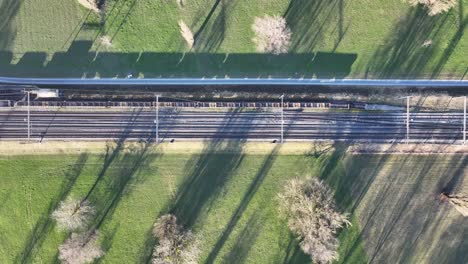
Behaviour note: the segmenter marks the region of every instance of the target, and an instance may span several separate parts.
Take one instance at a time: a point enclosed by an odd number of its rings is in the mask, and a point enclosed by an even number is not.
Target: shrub
[[[59,258],[63,263],[70,264],[80,264],[89,263],[98,258],[104,255],[104,253],[97,244],[98,235],[97,231],[92,233],[84,233],[82,234],[72,233],[71,237],[64,242],[59,248]]]
[[[267,52],[275,54],[279,54],[288,52],[291,36],[291,31],[287,26],[286,21],[283,17],[275,16],[265,16],[262,18],[256,17],[252,28],[255,33],[255,37],[253,40],[255,43],[259,52]]]
[[[154,250],[152,264],[166,264],[177,263],[196,264],[198,259],[199,253],[198,247],[191,230],[186,231],[181,226],[177,224],[177,219],[174,215],[168,214],[160,217],[154,226],[153,232],[154,236],[159,240]]]
[[[300,241],[300,247],[306,254],[310,255],[315,262],[320,263],[329,263],[338,259],[338,252],[339,242],[336,236],[337,231],[342,227],[350,225],[346,214],[341,214],[336,211],[332,192],[329,187],[319,180],[314,178],[306,180],[298,179],[293,179],[287,184],[283,193],[279,195],[280,205],[281,211],[285,213],[289,218],[288,225],[291,231],[296,235]]]
[[[64,202],[62,201],[57,209],[53,212],[51,217],[56,220],[59,228],[64,230],[71,231],[83,229],[87,227],[94,215],[95,211],[88,201],[81,201],[74,199],[70,199]]]
[[[437,15],[448,11],[457,4],[457,0],[409,0],[409,3],[414,6],[418,5],[420,4],[425,6],[428,10],[428,14],[431,16]]]

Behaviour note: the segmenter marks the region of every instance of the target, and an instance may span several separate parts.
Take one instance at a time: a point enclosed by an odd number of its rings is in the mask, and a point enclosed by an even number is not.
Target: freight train
[[[159,107],[166,108],[281,108],[281,102],[204,102],[184,101],[180,102],[161,101],[159,103]],[[37,101],[35,100],[30,102],[30,106],[41,107],[105,107],[109,108],[116,107],[155,107],[156,103],[154,102],[147,102],[127,101],[123,102],[109,101],[108,102],[102,101]],[[304,109],[308,108],[319,109],[365,109],[365,103],[353,102],[284,102],[283,107],[287,109]],[[27,101],[19,101],[14,104],[14,106],[27,106]]]

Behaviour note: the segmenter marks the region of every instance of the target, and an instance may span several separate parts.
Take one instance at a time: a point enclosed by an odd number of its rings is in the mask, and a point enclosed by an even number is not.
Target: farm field
[[[101,263],[141,263],[149,259],[154,242],[150,232],[155,219],[162,214],[172,212],[201,239],[202,263],[307,263],[310,259],[302,254],[287,227],[286,220],[278,211],[277,195],[282,189],[286,181],[294,177],[321,177],[335,189],[335,196],[339,206],[352,214],[353,227],[340,234],[340,263],[366,263],[371,260],[377,263],[411,262],[464,263],[468,257],[466,250],[468,238],[467,221],[452,208],[439,203],[436,197],[442,188],[458,191],[468,191],[466,182],[468,155],[348,155],[339,145],[328,148],[312,148],[304,154],[283,153],[280,146],[264,149],[255,153],[243,150],[247,143],[237,142],[208,142],[202,151],[182,153],[156,151],[142,143],[126,148],[113,144],[99,152],[76,154],[22,155],[0,156],[0,263],[20,262],[49,263],[57,258],[57,248],[68,235],[57,230],[49,215],[65,197],[81,197],[89,195],[89,200],[96,206],[98,213],[94,222],[101,234],[99,242],[106,253]]]
[[[0,0],[0,76],[52,77],[125,77],[130,72],[136,77],[270,77],[365,78],[464,78],[468,69],[468,40],[466,34],[468,0],[460,0],[457,6],[448,13],[431,17],[421,7],[412,7],[403,1],[369,0],[346,1],[342,0],[321,1],[295,0],[240,0],[234,1],[184,0],[182,6],[175,0],[156,1],[150,0],[108,0],[105,16],[100,17],[80,6],[76,0],[50,1]],[[265,14],[284,16],[293,33],[289,53],[276,56],[257,52],[253,42],[254,34],[251,28],[254,19]],[[193,49],[188,49],[179,31],[178,20],[183,20],[190,28],[197,39]],[[102,36],[108,36],[113,44],[107,48],[100,40]]]

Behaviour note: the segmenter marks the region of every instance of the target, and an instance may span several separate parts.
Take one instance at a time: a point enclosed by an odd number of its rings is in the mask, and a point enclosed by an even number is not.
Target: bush
[[[87,233],[79,234],[73,233],[70,238],[65,241],[59,248],[59,258],[63,263],[72,264],[80,264],[89,263],[98,258],[104,255],[104,253],[97,244],[98,235],[97,231],[92,233]]]
[[[280,205],[281,211],[285,213],[289,218],[288,225],[291,231],[296,235],[300,241],[300,247],[306,254],[310,255],[315,262],[320,263],[329,263],[338,259],[338,252],[339,242],[336,236],[337,231],[342,227],[350,225],[346,214],[341,214],[336,211],[332,192],[329,187],[319,180],[314,178],[306,180],[298,179],[293,179],[287,184],[283,193],[279,195]]]
[[[409,0],[409,3],[414,6],[419,5],[419,4],[423,5],[428,9],[430,17],[431,16],[432,16],[440,14],[448,11],[457,4],[457,0]]]
[[[283,17],[275,16],[265,16],[262,18],[256,17],[252,28],[256,35],[253,40],[255,43],[259,52],[267,52],[272,53],[277,55],[279,54],[288,52],[291,37],[291,33],[290,29],[286,26],[286,21]]]
[[[70,199],[64,202],[62,201],[57,209],[53,212],[51,217],[56,220],[59,228],[69,231],[80,230],[86,228],[94,215],[95,211],[88,201],[81,201],[74,199]]]
[[[174,215],[168,214],[160,217],[154,226],[153,233],[158,242],[154,250],[152,264],[168,264],[177,263],[196,264],[198,260],[199,252],[197,244],[191,231],[190,230],[186,231],[181,226],[177,224],[177,219]]]

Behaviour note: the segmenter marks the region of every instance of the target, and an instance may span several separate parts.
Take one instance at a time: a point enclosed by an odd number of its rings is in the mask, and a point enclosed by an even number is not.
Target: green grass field
[[[285,219],[278,212],[277,194],[287,180],[293,177],[317,176],[327,181],[336,191],[336,198],[340,207],[352,213],[353,227],[341,233],[340,263],[365,263],[371,260],[377,263],[393,263],[397,262],[424,263],[430,260],[439,263],[464,263],[468,256],[466,249],[468,238],[466,221],[451,208],[440,204],[434,198],[441,188],[466,189],[467,156],[459,155],[435,156],[347,155],[339,149],[319,152],[312,149],[308,155],[279,155],[277,147],[268,154],[254,155],[240,151],[242,143],[234,142],[225,145],[210,142],[202,154],[148,153],[144,144],[126,151],[114,146],[101,154],[13,156],[0,156],[0,254],[0,263],[52,263],[57,257],[57,248],[68,235],[57,230],[49,216],[60,201],[69,196],[80,198],[87,195],[99,211],[93,224],[100,230],[102,247],[107,252],[102,263],[145,263],[150,256],[154,243],[150,231],[155,220],[160,215],[169,212],[175,213],[186,227],[190,227],[201,240],[202,263],[306,263],[311,261],[298,248],[297,243],[288,230]]]
[[[50,1],[0,0],[0,75],[15,76],[62,77],[124,77],[130,72],[139,77],[277,77],[420,78],[463,78],[468,70],[468,40],[465,33],[468,21],[467,0],[459,0],[458,6],[449,13],[430,18],[422,8],[413,8],[401,1],[373,0],[346,1],[342,0],[241,0],[231,1],[185,0],[184,6],[180,7],[175,0],[154,1],[150,0],[108,0],[106,16],[101,18],[81,7],[76,0]],[[265,14],[284,16],[293,32],[290,53],[278,56],[257,53],[252,41],[253,35],[251,28],[254,18]],[[179,32],[178,22],[182,18],[197,36],[195,47],[188,51]],[[110,49],[100,45],[99,37],[104,35],[111,36],[113,45]],[[422,45],[428,40],[433,42],[428,48]]]

